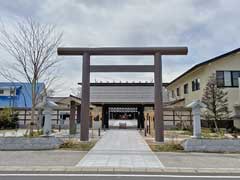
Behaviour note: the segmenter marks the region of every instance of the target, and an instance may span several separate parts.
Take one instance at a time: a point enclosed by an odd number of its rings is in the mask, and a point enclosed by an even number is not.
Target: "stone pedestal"
[[[51,133],[52,128],[51,123],[52,109],[50,108],[45,108],[43,114],[44,112],[45,118],[43,129],[43,133],[45,136],[49,136]]]
[[[197,100],[195,101],[194,101],[188,105],[187,106],[187,107],[191,107],[192,108],[193,122],[193,134],[192,138],[201,138],[201,108],[205,108],[207,106],[200,101],[201,100]]]

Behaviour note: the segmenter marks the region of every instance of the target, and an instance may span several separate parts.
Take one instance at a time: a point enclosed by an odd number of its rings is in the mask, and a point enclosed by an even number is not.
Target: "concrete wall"
[[[42,137],[34,138],[16,137],[1,137],[0,140],[0,150],[45,150],[56,149],[64,142],[59,139],[54,137]]]
[[[189,139],[182,143],[185,151],[189,151],[208,152],[240,152],[240,140],[222,139]]]

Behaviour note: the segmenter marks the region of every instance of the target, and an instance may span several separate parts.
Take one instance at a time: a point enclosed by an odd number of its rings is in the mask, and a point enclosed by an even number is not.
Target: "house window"
[[[224,87],[224,72],[222,71],[217,71],[216,74],[217,87]]]
[[[231,72],[227,71],[225,72],[224,73],[224,86],[232,86],[231,76]]]
[[[237,87],[239,86],[238,81],[239,76],[240,78],[240,71],[217,71],[216,74],[217,87]]]
[[[195,91],[196,89],[195,83],[196,82],[192,81],[192,91]]]
[[[184,94],[188,94],[188,84],[184,84]]]
[[[192,91],[195,91],[200,90],[200,79],[198,78],[192,81]]]
[[[232,86],[234,87],[238,87],[239,86],[239,82],[238,79],[240,76],[240,71],[233,71],[232,74]]]
[[[174,90],[172,90],[172,98],[174,98],[175,97],[174,92]]]
[[[4,94],[4,90],[2,89],[0,89],[0,94]]]
[[[180,88],[177,88],[176,92],[177,90],[177,96],[180,96]]]
[[[200,79],[198,79],[200,78],[196,79],[196,90],[200,90]]]

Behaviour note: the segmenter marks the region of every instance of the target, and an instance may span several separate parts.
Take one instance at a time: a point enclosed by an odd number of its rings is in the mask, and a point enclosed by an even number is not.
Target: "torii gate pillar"
[[[89,139],[89,116],[90,98],[90,57],[89,53],[85,53],[83,54],[82,69],[82,88],[81,110],[81,119],[80,128],[81,126],[80,135],[80,140],[83,141],[88,141]]]
[[[164,142],[164,127],[163,112],[163,108],[162,89],[162,62],[161,55],[160,53],[156,53],[154,56],[154,115],[155,123],[155,140],[158,142]]]

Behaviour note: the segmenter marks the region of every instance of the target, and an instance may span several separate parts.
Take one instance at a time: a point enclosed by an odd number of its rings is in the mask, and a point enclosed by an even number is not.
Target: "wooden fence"
[[[164,108],[163,114],[164,124],[164,128],[166,129],[170,129],[174,128],[183,129],[191,128],[192,126],[192,112],[190,108],[179,107],[176,107],[172,108]],[[154,113],[153,109],[149,109],[144,111],[145,122],[145,126],[147,129],[147,133],[153,135],[154,135]]]

